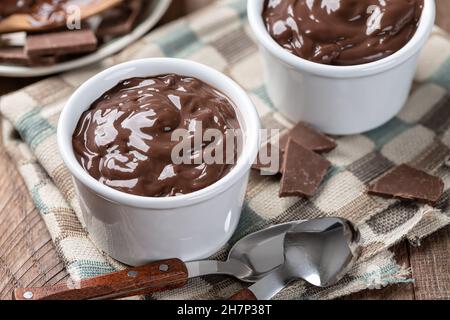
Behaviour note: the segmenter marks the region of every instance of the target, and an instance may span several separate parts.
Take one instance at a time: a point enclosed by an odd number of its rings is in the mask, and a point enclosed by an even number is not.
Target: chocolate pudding
[[[240,128],[234,106],[226,96],[207,84],[194,78],[170,74],[147,78],[133,78],[122,81],[92,104],[89,110],[83,113],[73,136],[73,145],[76,157],[82,166],[89,174],[100,182],[112,188],[135,195],[151,197],[168,197],[191,193],[205,188],[221,179],[229,172],[233,165],[225,161],[210,163],[200,156],[217,147],[226,149],[231,144],[233,161],[237,158],[236,135],[226,135],[226,133]],[[173,133],[182,128],[187,134],[190,147],[188,157],[192,162],[174,163],[172,155],[175,148],[179,148],[181,140],[173,139]],[[208,129],[214,129],[222,134],[222,138],[202,139],[198,148],[193,142],[195,136],[203,138]]]
[[[3,0],[0,2],[2,2],[0,6],[0,20],[13,14],[20,13],[26,13],[30,10],[31,6],[34,2],[34,0]]]
[[[408,43],[415,33],[418,26],[423,6],[423,0],[266,0],[263,16],[266,27],[273,39],[290,52],[302,58],[318,63],[342,66],[363,64],[382,59],[398,51]]]

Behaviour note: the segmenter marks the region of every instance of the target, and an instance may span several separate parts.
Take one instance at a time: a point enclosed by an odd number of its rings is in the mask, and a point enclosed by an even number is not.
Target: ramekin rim
[[[262,12],[259,12],[259,4],[266,0],[248,0],[247,9],[249,23],[258,42],[262,46],[273,55],[284,63],[289,65],[294,68],[320,76],[332,78],[355,78],[367,76],[383,72],[392,68],[402,63],[410,58],[420,50],[428,38],[434,25],[436,12],[435,4],[435,0],[425,0],[420,22],[415,34],[409,42],[401,49],[388,57],[372,62],[364,64],[349,66],[338,66],[328,65],[312,62],[297,56],[289,52],[280,46],[269,34],[264,24],[262,17]]]
[[[146,209],[167,209],[191,206],[209,199],[220,193],[225,191],[232,187],[243,175],[247,174],[256,158],[259,148],[259,139],[260,119],[253,103],[245,91],[231,78],[208,66],[192,61],[174,58],[144,58],[130,61],[113,66],[93,76],[82,84],[71,96],[65,106],[60,116],[57,131],[57,137],[58,147],[63,161],[73,177],[96,194],[110,201],[131,207]],[[72,108],[76,107],[77,97],[87,90],[95,86],[95,82],[122,69],[136,66],[141,63],[152,63],[156,64],[168,63],[179,66],[183,65],[209,74],[224,83],[222,87],[215,87],[221,92],[226,85],[233,92],[233,96],[227,95],[239,111],[246,127],[243,151],[235,165],[226,176],[208,187],[192,193],[173,197],[146,197],[129,194],[109,187],[99,182],[83,169],[73,154],[72,138],[73,132],[64,129],[70,116]],[[187,76],[195,76],[192,74],[183,74]],[[103,92],[98,92],[99,97]],[[117,79],[118,82],[125,79]]]

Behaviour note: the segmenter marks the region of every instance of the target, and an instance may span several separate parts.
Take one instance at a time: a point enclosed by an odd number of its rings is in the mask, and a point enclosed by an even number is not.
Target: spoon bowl
[[[285,234],[294,227],[301,225],[305,221],[296,221],[274,226],[249,235],[239,240],[231,249],[226,262],[217,261],[198,261],[186,263],[189,275],[193,277],[214,274],[223,274],[233,276],[244,282],[254,283],[263,278],[279,267],[284,263],[283,245]]]
[[[360,236],[358,230],[347,220],[339,218],[324,218],[311,220],[292,226],[285,234],[283,238],[284,256],[284,261],[282,265],[247,289],[241,291],[230,299],[235,300],[267,300],[272,298],[293,281],[303,279],[313,285],[320,287],[328,287],[337,283],[353,266],[360,254],[360,248],[359,244]]]
[[[285,262],[284,268],[292,280],[303,279],[315,286],[322,287],[327,287],[332,285],[339,281],[347,272],[348,268],[359,255],[358,247],[356,243],[359,239],[359,234],[354,229],[349,222],[341,219],[332,218],[328,218],[318,221],[311,221],[295,226],[287,232],[284,240]]]

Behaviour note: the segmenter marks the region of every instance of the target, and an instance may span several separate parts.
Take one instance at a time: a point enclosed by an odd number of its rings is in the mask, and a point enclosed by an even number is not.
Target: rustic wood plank
[[[443,299],[450,299],[450,226],[430,236],[423,241],[420,247],[410,247],[410,262],[413,274],[415,280],[414,289],[415,296],[417,300]]]
[[[0,175],[0,231],[0,299],[11,299],[14,287],[20,286],[42,286],[48,283],[60,282],[67,279],[67,273],[56,252],[55,248],[45,225],[39,214],[35,208],[22,179],[3,147],[0,147],[0,172],[5,173]]]
[[[414,288],[414,295],[416,300],[433,299],[450,299],[450,238],[449,233],[450,228],[447,228],[425,240],[419,248],[409,247],[410,258],[410,263],[415,281]],[[450,32],[450,1],[446,0],[436,0],[437,10],[436,24],[448,32]]]

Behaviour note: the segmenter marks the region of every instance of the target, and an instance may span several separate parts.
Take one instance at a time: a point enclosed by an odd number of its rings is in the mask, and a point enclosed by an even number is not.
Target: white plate
[[[153,27],[157,24],[167,10],[172,1],[173,0],[152,0],[152,3],[147,7],[148,17],[137,25],[132,32],[122,37],[114,39],[103,45],[94,53],[72,60],[56,64],[51,66],[39,67],[28,67],[9,65],[0,64],[0,76],[13,77],[28,77],[43,76],[53,74],[78,68],[97,62],[120,51],[143,36],[145,34]]]

